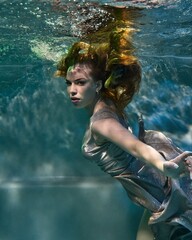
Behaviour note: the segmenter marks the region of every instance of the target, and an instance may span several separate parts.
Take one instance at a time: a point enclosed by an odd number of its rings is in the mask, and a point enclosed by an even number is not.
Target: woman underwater
[[[74,43],[67,55],[62,58],[58,65],[58,69],[55,75],[66,78],[67,91],[73,105],[77,108],[83,108],[87,109],[90,115],[90,123],[85,134],[82,147],[82,151],[84,156],[94,162],[105,172],[109,174],[123,185],[130,199],[134,202],[142,206],[150,212],[149,224],[153,234],[153,239],[160,240],[171,240],[192,239],[192,199],[190,174],[191,168],[191,159],[192,153],[188,152],[183,152],[173,145],[172,141],[161,133],[156,131],[145,131],[141,126],[139,139],[132,134],[125,111],[126,106],[130,103],[134,95],[139,89],[141,78],[141,68],[136,57],[133,55],[130,40],[131,30],[128,28],[122,28],[117,26],[109,36],[108,42],[102,44],[81,42]]]

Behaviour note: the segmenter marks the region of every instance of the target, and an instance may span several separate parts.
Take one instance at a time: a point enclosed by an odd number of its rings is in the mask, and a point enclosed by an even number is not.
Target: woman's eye
[[[79,81],[78,80],[77,85],[79,85],[81,86],[85,84],[85,81]]]
[[[65,81],[65,84],[68,86],[72,85],[71,84],[71,82],[67,81]]]
[[[80,81],[75,81],[74,84],[77,85],[81,86],[85,85],[86,81],[82,80],[78,80]],[[72,84],[72,82],[67,80],[66,79],[65,83],[67,86],[71,86]]]

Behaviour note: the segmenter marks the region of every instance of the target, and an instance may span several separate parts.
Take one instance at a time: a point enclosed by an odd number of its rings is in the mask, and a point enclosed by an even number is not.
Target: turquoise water
[[[130,203],[123,189],[116,183],[81,156],[80,147],[86,123],[86,114],[72,108],[67,100],[64,82],[53,77],[57,61],[70,44],[79,39],[84,30],[80,27],[87,23],[99,27],[99,20],[95,25],[93,19],[96,14],[102,19],[104,13],[97,4],[122,5],[138,7],[140,13],[136,21],[137,31],[134,36],[134,44],[143,69],[143,81],[141,90],[127,109],[134,131],[137,132],[137,116],[141,111],[144,116],[146,128],[164,131],[169,136],[181,147],[187,150],[192,150],[192,31],[192,5],[190,0],[164,1],[147,1],[147,4],[141,1],[89,1],[81,2],[82,7],[86,5],[90,14],[84,14],[77,1],[18,1],[0,1],[1,16],[0,27],[1,34],[0,59],[0,182],[0,240],[83,240],[90,239],[109,240],[124,239],[133,240],[141,210]],[[130,228],[129,224],[135,220],[135,228]],[[90,2],[98,3],[93,6]]]

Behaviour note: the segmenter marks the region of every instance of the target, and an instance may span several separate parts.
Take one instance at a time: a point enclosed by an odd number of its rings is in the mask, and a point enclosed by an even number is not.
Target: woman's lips
[[[71,98],[71,102],[73,103],[77,103],[81,100],[78,98]]]

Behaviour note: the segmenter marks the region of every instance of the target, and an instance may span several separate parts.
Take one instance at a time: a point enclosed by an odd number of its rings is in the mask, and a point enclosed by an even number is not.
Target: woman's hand
[[[177,178],[183,175],[190,174],[191,178],[192,176],[192,157],[189,156],[192,156],[192,152],[184,151],[186,152],[184,152],[175,158],[169,161],[167,161],[163,164],[164,168],[164,173],[165,175],[173,178]]]

